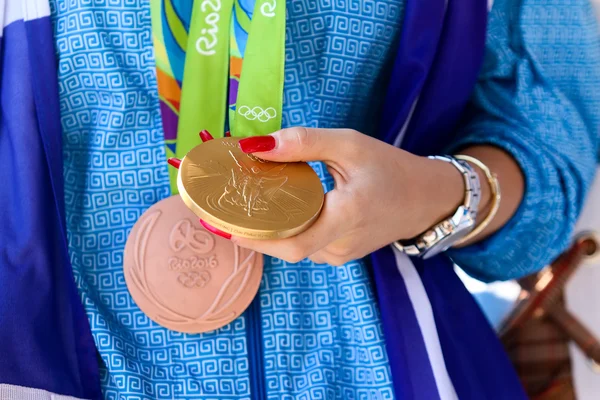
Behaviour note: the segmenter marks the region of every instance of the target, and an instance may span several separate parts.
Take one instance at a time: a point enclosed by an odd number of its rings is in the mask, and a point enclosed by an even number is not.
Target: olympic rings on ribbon
[[[269,107],[263,110],[261,107],[257,106],[251,109],[247,106],[242,106],[238,109],[238,113],[242,116],[251,121],[253,120],[257,120],[261,122],[266,122],[276,117],[277,115],[276,111],[273,107]]]

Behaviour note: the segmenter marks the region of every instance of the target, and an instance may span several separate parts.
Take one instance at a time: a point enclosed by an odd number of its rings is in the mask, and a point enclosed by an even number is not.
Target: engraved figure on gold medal
[[[250,154],[243,154],[240,158],[229,149],[228,154],[233,161],[233,168],[228,168],[217,161],[209,160],[194,167],[194,180],[206,178],[221,177],[223,181],[222,185],[216,186],[213,191],[206,194],[207,203],[215,209],[240,217],[252,218],[267,221],[289,221],[299,214],[306,213],[309,204],[299,196],[316,196],[312,191],[296,187],[288,184],[289,177],[283,173],[288,164],[267,163]],[[251,161],[253,165],[248,165],[243,158]],[[226,146],[231,143],[223,142]],[[261,168],[260,164],[265,164]]]
[[[270,168],[263,170],[258,167],[248,167],[243,161],[239,160],[229,151],[239,170],[231,169],[231,178],[228,179],[223,192],[218,202],[221,207],[227,207],[227,205],[232,205],[237,209],[243,209],[249,218],[261,213],[267,213],[269,210],[269,204],[276,193],[281,190],[288,180],[288,176],[281,176],[280,174],[287,164],[275,165]]]

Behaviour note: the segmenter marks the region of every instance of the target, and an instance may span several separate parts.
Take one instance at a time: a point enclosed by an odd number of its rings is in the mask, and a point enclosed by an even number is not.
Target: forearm
[[[448,250],[448,255],[467,272],[481,280],[514,279],[537,271],[560,254],[568,245],[595,169],[599,127],[598,94],[592,90],[600,80],[597,62],[600,56],[597,28],[588,3],[575,1],[571,6],[576,11],[558,21],[553,13],[540,13],[540,9],[548,5],[523,3],[516,0],[495,2],[490,17],[486,59],[479,80],[453,143],[449,143],[446,152],[468,154],[480,160],[498,175],[502,197],[499,212],[488,228],[467,246]],[[484,218],[490,201],[486,181],[481,174],[484,199],[479,215]],[[522,13],[543,16],[539,18],[520,18]],[[572,54],[578,54],[578,63],[571,63]]]

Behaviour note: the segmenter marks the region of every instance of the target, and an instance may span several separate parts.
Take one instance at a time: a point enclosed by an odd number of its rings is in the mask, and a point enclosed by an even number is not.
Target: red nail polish
[[[201,138],[202,142],[206,142],[214,139],[210,133],[206,130],[202,130],[199,134],[200,138]]]
[[[181,160],[177,158],[169,158],[168,160],[168,164],[169,164],[177,169],[179,169],[180,168]]]
[[[230,131],[226,131],[224,136],[227,137],[231,137],[231,135]]]
[[[227,239],[231,239],[231,234],[229,234],[218,229],[210,225],[201,219],[199,221],[204,228],[213,233]]]
[[[258,136],[246,138],[239,141],[240,149],[245,153],[250,153],[271,151],[275,148],[276,144],[275,137],[268,135],[266,136]]]

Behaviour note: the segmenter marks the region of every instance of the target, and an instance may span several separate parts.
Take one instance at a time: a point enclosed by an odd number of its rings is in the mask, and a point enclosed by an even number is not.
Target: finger
[[[169,164],[177,169],[179,169],[181,162],[181,160],[177,158],[169,158],[168,160],[168,164]]]
[[[363,135],[355,131],[343,129],[314,129],[300,127],[281,130],[270,135],[250,137],[240,140],[240,147],[244,153],[253,153],[265,160],[284,162],[307,161],[335,161],[348,158],[354,155],[360,147]]]
[[[214,139],[212,135],[206,130],[202,130],[199,134],[200,137],[203,143]]]
[[[205,220],[200,219],[200,224],[206,229],[210,232],[226,239],[231,239],[231,234],[222,231],[217,228],[216,228],[204,221]]]
[[[241,247],[250,249],[278,258],[295,263],[300,261],[319,251],[333,241],[341,237],[345,229],[348,219],[343,212],[344,208],[338,191],[334,190],[325,195],[325,203],[322,211],[318,219],[309,229],[291,238],[270,240],[259,240],[244,238],[235,236],[231,239]]]

